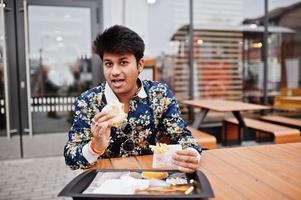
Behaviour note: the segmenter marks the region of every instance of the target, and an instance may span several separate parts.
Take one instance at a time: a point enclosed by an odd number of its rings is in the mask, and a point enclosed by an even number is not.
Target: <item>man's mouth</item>
[[[114,87],[118,88],[122,86],[124,84],[125,80],[126,79],[112,79],[111,81]]]

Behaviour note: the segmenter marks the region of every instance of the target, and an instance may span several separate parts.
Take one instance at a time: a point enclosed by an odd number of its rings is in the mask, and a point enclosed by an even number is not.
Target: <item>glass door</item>
[[[15,31],[10,24],[13,20],[14,13],[11,9],[13,6],[12,2],[0,0],[0,160],[13,159],[20,158],[22,153],[21,152],[20,139],[19,135],[15,135],[18,129],[18,115],[17,111],[15,116],[17,120],[14,120],[11,115],[11,113],[16,111],[17,107],[18,106],[14,106],[16,101],[13,100],[12,95],[17,91],[13,87],[15,78],[9,79],[10,73],[14,72],[12,65],[14,65],[15,59],[9,56],[14,49],[14,42],[8,36]],[[13,88],[14,92],[11,91]]]
[[[30,82],[29,95],[29,102],[32,124],[32,134],[65,132],[70,125],[72,110],[72,104],[79,93],[91,86],[92,82],[92,68],[90,60],[92,55],[91,48],[92,35],[91,34],[91,9],[80,7],[65,7],[37,5],[28,5],[28,56],[29,66],[28,70]]]
[[[20,44],[24,44],[24,48],[19,49],[19,57],[21,65],[20,74],[21,89],[20,90],[23,131],[24,151],[24,157],[29,157],[49,155],[58,155],[62,154],[63,149],[72,120],[73,111],[72,106],[75,99],[80,93],[89,88],[97,85],[101,80],[100,59],[92,51],[92,42],[100,28],[98,16],[99,1],[75,1],[65,0],[61,1],[25,0],[16,5],[22,8],[24,12],[20,13],[19,17],[23,23],[23,35],[20,35],[18,39]]]
[[[1,0],[0,5],[0,27],[1,25],[0,32],[0,134],[1,138],[6,136],[7,134],[7,121],[6,119],[8,114],[6,105],[7,99],[6,101],[7,93],[7,73],[6,52],[6,45],[5,36],[4,11],[5,5],[3,1]]]

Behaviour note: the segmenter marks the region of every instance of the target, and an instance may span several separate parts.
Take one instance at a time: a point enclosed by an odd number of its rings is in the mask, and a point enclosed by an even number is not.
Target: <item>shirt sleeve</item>
[[[90,120],[91,110],[90,112],[88,101],[83,98],[79,97],[76,101],[74,105],[75,112],[74,114],[73,123],[68,133],[68,140],[65,146],[64,151],[65,163],[72,169],[85,168],[89,167],[92,160],[97,161],[94,159],[88,159],[86,150],[86,158],[83,153],[83,149],[90,150],[86,148],[89,147],[89,143],[91,139]]]
[[[160,101],[164,102],[160,104],[162,105],[166,105],[166,108],[164,108],[165,112],[164,112],[160,121],[160,127],[161,131],[169,137],[172,144],[181,144],[183,148],[183,149],[188,148],[192,148],[196,150],[201,154],[202,150],[202,149],[198,144],[196,140],[193,137],[191,133],[187,128],[187,123],[183,120],[180,109],[174,96],[171,90],[168,87],[166,94]]]
[[[96,154],[96,153],[92,151],[91,146],[91,140],[90,142],[84,145],[82,151],[84,157],[89,163],[93,163],[97,161],[100,155],[101,154]]]

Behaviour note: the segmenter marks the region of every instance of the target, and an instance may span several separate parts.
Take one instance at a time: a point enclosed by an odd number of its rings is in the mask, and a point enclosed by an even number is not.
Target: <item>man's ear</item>
[[[144,60],[145,59],[141,58],[138,63],[138,67],[139,75],[141,73],[144,67]]]

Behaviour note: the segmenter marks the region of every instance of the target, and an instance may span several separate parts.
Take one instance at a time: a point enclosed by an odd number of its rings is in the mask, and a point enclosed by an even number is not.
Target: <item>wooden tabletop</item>
[[[257,110],[270,109],[270,107],[261,105],[255,104],[246,103],[238,101],[220,100],[183,100],[185,101],[181,101],[181,103],[198,108],[204,108],[209,109],[214,111],[223,112],[241,111],[252,110]]]
[[[279,98],[290,101],[294,101],[301,102],[301,96],[282,96]]]
[[[300,110],[301,108],[301,96],[277,96],[275,99],[274,107],[279,109],[296,110]]]
[[[267,145],[251,147],[246,147],[219,149],[204,151],[202,157],[199,170],[201,170],[208,178],[215,194],[215,199],[301,199],[301,143],[289,143],[291,144]],[[137,157],[105,159],[99,160],[95,167],[102,169],[108,168],[129,169],[151,169],[152,160],[152,156],[137,156]]]

